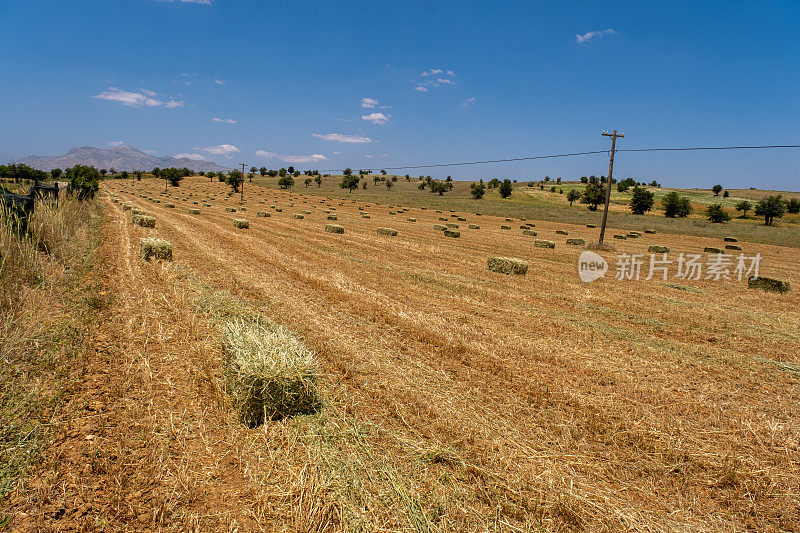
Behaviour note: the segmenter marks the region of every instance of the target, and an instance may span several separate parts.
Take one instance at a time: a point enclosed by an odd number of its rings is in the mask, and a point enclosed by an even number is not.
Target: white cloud
[[[277,157],[277,153],[273,152],[269,152],[264,150],[257,150],[255,153],[256,156],[266,158],[273,158]]]
[[[601,37],[607,35],[613,35],[617,33],[617,31],[609,28],[604,30],[596,31],[592,31],[582,34],[576,34],[576,39],[578,44],[582,44],[596,37]]]
[[[183,158],[198,161],[203,161],[207,159],[203,156],[204,155],[193,153],[179,153],[181,154],[176,154],[172,157],[179,159]]]
[[[141,89],[137,92],[125,91],[115,87],[110,87],[106,90],[92,97],[96,98],[116,102],[133,107],[157,107],[162,106],[168,108],[175,108],[184,106],[184,102],[171,99],[166,101],[155,98],[158,94],[149,90]]]
[[[122,141],[113,141],[108,143],[108,145],[112,147],[120,147],[124,146],[125,143]]]
[[[225,81],[217,78],[215,78],[214,81],[215,84],[220,85],[220,86],[225,84]]]
[[[140,150],[143,152],[152,155],[156,154],[158,152],[155,150]]]
[[[355,135],[349,135],[336,133],[322,134],[314,133],[313,136],[327,141],[356,144],[369,143],[374,142],[371,138]]]
[[[364,155],[364,158],[369,159],[371,159],[375,157],[372,155],[366,154],[368,155]]]
[[[233,119],[227,118],[229,119],[225,119],[217,117],[213,117],[211,120],[216,123],[222,123],[233,124],[237,123],[237,121]]]
[[[342,152],[338,151],[336,151],[332,153],[334,154],[332,155],[342,155]]]
[[[224,155],[228,156],[231,154],[240,152],[240,149],[233,145],[227,144],[220,144],[222,145],[200,148],[195,148],[212,154],[219,155]]]
[[[159,1],[166,2],[172,2],[177,1],[180,3],[201,4],[199,5],[210,5],[212,4],[211,0],[161,0]]]
[[[467,107],[476,101],[476,98],[472,97],[463,100],[461,106],[463,107]]]
[[[441,69],[431,69],[428,71],[423,72],[422,71],[421,76],[425,77],[430,76],[444,74],[444,71]],[[453,71],[448,71],[448,73],[452,72]]]
[[[362,115],[362,120],[365,120],[377,125],[384,125],[388,124],[391,115],[386,115],[383,113],[375,112],[368,115]]]
[[[454,82],[452,80],[443,78],[438,78],[436,81],[441,84],[453,84]]]
[[[452,70],[446,70],[439,68],[432,68],[432,69],[425,71],[420,74],[420,78],[414,81],[416,87],[413,89],[419,92],[427,92],[432,88],[451,85],[455,84],[454,78],[456,73]]]
[[[361,101],[361,107],[364,108],[375,108],[379,103],[377,99],[369,98],[362,98]]]
[[[281,155],[278,157],[284,161],[284,162],[294,164],[306,163],[324,161],[328,158],[320,154],[313,154],[311,155]]]
[[[428,92],[428,90],[426,87],[422,86],[418,86],[413,90],[420,92]]]

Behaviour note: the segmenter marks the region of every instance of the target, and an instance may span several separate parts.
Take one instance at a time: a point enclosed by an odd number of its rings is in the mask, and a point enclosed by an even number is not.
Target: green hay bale
[[[143,227],[148,228],[154,228],[156,220],[155,217],[147,215],[141,214],[143,215],[133,215],[132,220],[133,224]]]
[[[556,230],[555,234],[556,233],[558,235],[568,235],[568,232],[564,230]]]
[[[704,253],[720,254],[725,253],[721,249],[714,247],[705,247],[704,249]]]
[[[732,250],[741,251],[742,249],[743,248],[739,245],[731,244],[727,244],[729,245],[725,245],[725,249],[728,250]]]
[[[172,261],[172,245],[168,241],[156,238],[140,238],[140,255],[145,261],[149,261],[152,258],[157,260]]]
[[[522,234],[526,236],[537,236],[538,234],[536,231],[528,229],[524,229],[526,230],[523,230]]]
[[[381,227],[377,228],[377,235],[397,236],[398,232],[397,230],[390,228],[384,227]]]
[[[491,271],[509,275],[520,275],[524,276],[527,272],[528,268],[527,262],[516,258],[504,257],[489,257],[487,260],[487,269]]]
[[[460,237],[460,231],[455,229],[451,229],[449,228],[444,230],[444,236],[449,237],[456,238]]]
[[[171,203],[165,203],[164,206],[166,208],[175,208],[175,204]]]
[[[624,235],[616,234],[612,236],[614,237],[612,238],[621,240],[625,240],[628,238]]]
[[[666,246],[656,245],[650,245],[648,248],[648,252],[653,253],[668,253],[670,252],[670,248]]]
[[[457,217],[457,220],[460,221],[466,221],[466,218],[464,217]]]
[[[454,228],[459,228],[459,225],[455,223],[446,223],[445,225],[446,227],[456,229]]]
[[[480,229],[480,226],[476,224],[470,224],[468,227],[468,229],[476,229],[474,230]]]
[[[728,236],[724,237],[723,238],[724,242],[729,242],[734,243],[738,242],[738,238],[730,237],[726,237]]]
[[[439,231],[443,231],[447,229],[447,226],[440,224],[435,224],[433,227],[433,229]]]
[[[445,221],[445,222],[449,219],[445,217],[439,217],[438,220],[441,221]]]
[[[233,225],[235,228],[242,229],[249,229],[249,221],[245,219],[234,219],[233,221]]]
[[[788,293],[791,289],[790,282],[768,277],[760,276],[756,278],[750,278],[748,281],[748,287],[752,289],[759,289],[770,292]]]
[[[537,240],[533,243],[535,247],[546,248],[554,249],[555,247],[555,243],[551,241],[545,240]]]
[[[263,218],[267,217],[271,217],[271,215],[267,212],[262,211],[258,211],[257,213],[257,217]]]
[[[192,208],[193,209],[189,209],[188,212],[191,215],[198,215],[201,213],[200,209]]]
[[[569,238],[571,239],[566,239],[566,245],[585,246],[585,243],[586,244],[584,239],[576,238]]]
[[[299,213],[296,213],[292,214],[292,219],[304,219],[304,215]]]
[[[338,234],[342,234],[344,233],[344,229],[342,226],[333,224],[326,224],[324,228],[326,232]]]
[[[597,228],[597,225],[595,224],[587,224],[586,227],[589,228]]]
[[[629,233],[625,236],[628,238],[637,238],[641,235],[637,233]]]
[[[649,234],[654,234],[657,232],[654,230],[650,229],[646,229],[645,228],[644,233]]]
[[[510,230],[511,228],[511,226],[507,225],[501,225],[501,229],[504,230]]]
[[[327,216],[327,220],[336,221],[338,220],[338,215],[336,214],[330,214]]]
[[[225,387],[232,398],[232,402],[242,423],[253,428],[268,420],[276,420],[302,414],[312,414],[321,407],[317,385],[317,367],[313,354],[289,331],[279,326],[267,326],[255,321],[236,320],[227,322],[223,329],[222,348],[224,365]]]
[[[225,209],[226,212],[236,212],[236,210],[235,208],[227,207]]]
[[[641,236],[641,233],[636,231],[631,231],[627,233],[629,236],[633,236],[637,237]]]
[[[410,222],[417,222],[417,219],[415,218],[407,218],[407,221]]]

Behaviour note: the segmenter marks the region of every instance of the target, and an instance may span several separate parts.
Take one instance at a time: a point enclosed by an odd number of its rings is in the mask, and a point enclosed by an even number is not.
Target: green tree
[[[169,182],[173,187],[178,187],[180,184],[180,182],[183,178],[182,173],[177,168],[171,167],[170,168],[162,169],[160,173],[162,178]]]
[[[387,188],[387,189],[391,190],[392,187],[394,183],[394,181],[390,179],[386,179],[388,180],[385,180],[385,184]]]
[[[589,210],[596,211],[599,204],[603,202],[605,197],[604,191],[602,187],[593,176],[591,177],[595,179],[586,184],[581,197],[581,203],[588,204]]]
[[[108,172],[108,170],[104,168],[101,168],[99,171],[100,174],[103,178]]]
[[[288,167],[287,172],[290,174],[294,174],[295,170],[293,166],[289,166],[291,167]]]
[[[282,189],[288,189],[294,186],[294,179],[291,175],[285,174],[277,180],[278,186]]]
[[[726,198],[728,198],[730,195],[728,190],[725,190],[723,193],[723,197]]]
[[[314,178],[314,180],[319,188],[320,187],[322,182],[322,178],[320,174],[318,173],[317,173]]]
[[[352,169],[348,167],[349,168],[344,169],[343,171],[343,175],[345,176],[349,176],[353,174],[353,173]]]
[[[54,180],[57,180],[61,175],[63,171],[59,168],[55,168],[51,170],[51,175]]]
[[[100,172],[94,167],[85,165],[76,165],[65,170],[65,175],[70,184],[70,190],[76,193],[79,199],[83,200],[89,198],[93,198],[99,187]]]
[[[352,175],[352,170],[351,173],[343,175],[343,177],[340,183],[340,189],[348,189],[350,193],[359,186],[360,178],[359,176]]]
[[[787,212],[792,214],[796,214],[800,213],[800,200],[797,198],[793,198],[788,201],[787,206]]]
[[[772,225],[774,218],[780,218],[786,213],[786,204],[783,200],[781,195],[770,196],[759,201],[755,207],[755,214],[758,216],[763,216],[765,220],[765,225]]]
[[[477,184],[473,182],[470,186],[470,193],[474,199],[481,199],[485,194],[486,189],[481,179],[481,182]]]
[[[670,218],[685,217],[692,213],[692,208],[688,197],[680,197],[676,191],[672,191],[663,198],[662,199],[662,204],[665,216]]]
[[[573,188],[568,191],[566,197],[567,201],[568,201],[570,206],[572,206],[573,202],[579,199],[581,196],[580,192],[576,189]]]
[[[747,200],[742,200],[736,204],[735,209],[742,212],[741,218],[746,218],[746,213],[752,209],[752,203]]]
[[[228,185],[232,188],[233,192],[239,192],[240,187],[244,181],[244,177],[241,171],[237,170],[232,170],[227,177],[227,181]]]
[[[720,195],[719,194],[723,189],[722,185],[718,184],[712,187],[712,191],[716,197],[717,196]]]
[[[714,223],[722,223],[727,222],[731,220],[730,214],[724,211],[721,204],[714,204],[708,206],[706,210],[706,218]]]
[[[502,198],[507,198],[511,196],[513,188],[512,183],[510,179],[504,179],[502,183],[499,185],[498,190],[499,193]]]
[[[651,210],[654,202],[654,194],[646,189],[638,186],[635,186],[632,191],[632,197],[629,205],[632,213],[634,214],[641,215]]]
[[[262,177],[266,176],[267,172],[268,171],[266,167],[263,166],[259,168],[258,171],[261,177]]]
[[[306,187],[310,187],[309,186],[312,182],[313,181],[312,178],[308,177],[306,179],[305,177],[304,183]]]
[[[500,180],[496,178],[493,178],[488,182],[487,187],[490,189],[498,188],[500,184]]]
[[[281,177],[285,177],[287,174],[287,169],[283,168],[280,168],[278,172],[278,175]]]

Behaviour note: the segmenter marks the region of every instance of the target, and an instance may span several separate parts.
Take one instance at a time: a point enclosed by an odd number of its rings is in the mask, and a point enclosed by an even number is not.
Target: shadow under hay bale
[[[242,229],[249,229],[249,221],[245,219],[234,219],[233,221],[233,225],[235,228]]]
[[[236,320],[228,322],[224,327],[222,345],[226,389],[231,396],[240,421],[252,429],[267,420],[278,420],[292,416],[317,412],[321,406],[317,385],[317,366],[312,353],[289,331],[279,326],[268,326],[255,321]]]
[[[172,245],[168,241],[156,238],[140,238],[140,255],[145,261],[149,261],[152,258],[157,260],[172,261]]]
[[[331,233],[338,234],[342,234],[344,233],[344,229],[342,226],[333,224],[326,224],[325,227],[325,231]]]
[[[377,235],[397,236],[398,232],[396,229],[389,228],[385,227],[381,227],[377,228]]]
[[[526,275],[528,268],[528,263],[519,259],[507,257],[489,257],[487,260],[487,269],[491,271],[509,275]]]
[[[790,283],[787,281],[761,276],[755,278],[749,278],[748,283],[748,287],[752,289],[759,289],[770,292],[788,293],[791,289]]]
[[[668,253],[670,252],[670,248],[666,246],[656,245],[650,245],[648,248],[648,252],[653,253]]]

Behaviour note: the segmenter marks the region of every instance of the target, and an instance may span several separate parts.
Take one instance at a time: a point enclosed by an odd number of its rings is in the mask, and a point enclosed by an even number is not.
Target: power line
[[[608,154],[610,150],[598,150],[594,151],[531,156],[491,160],[447,163],[426,164],[396,167],[381,167],[385,170],[401,170],[421,168],[432,168],[454,166],[462,166],[523,161],[543,159],[569,157],[587,155]],[[787,149],[800,148],[800,145],[762,145],[758,146],[733,146],[711,147],[663,147],[632,149],[617,149],[616,152],[644,152],[667,151],[691,151],[714,150],[745,150],[768,149]],[[334,172],[342,169],[327,169],[322,172]]]

